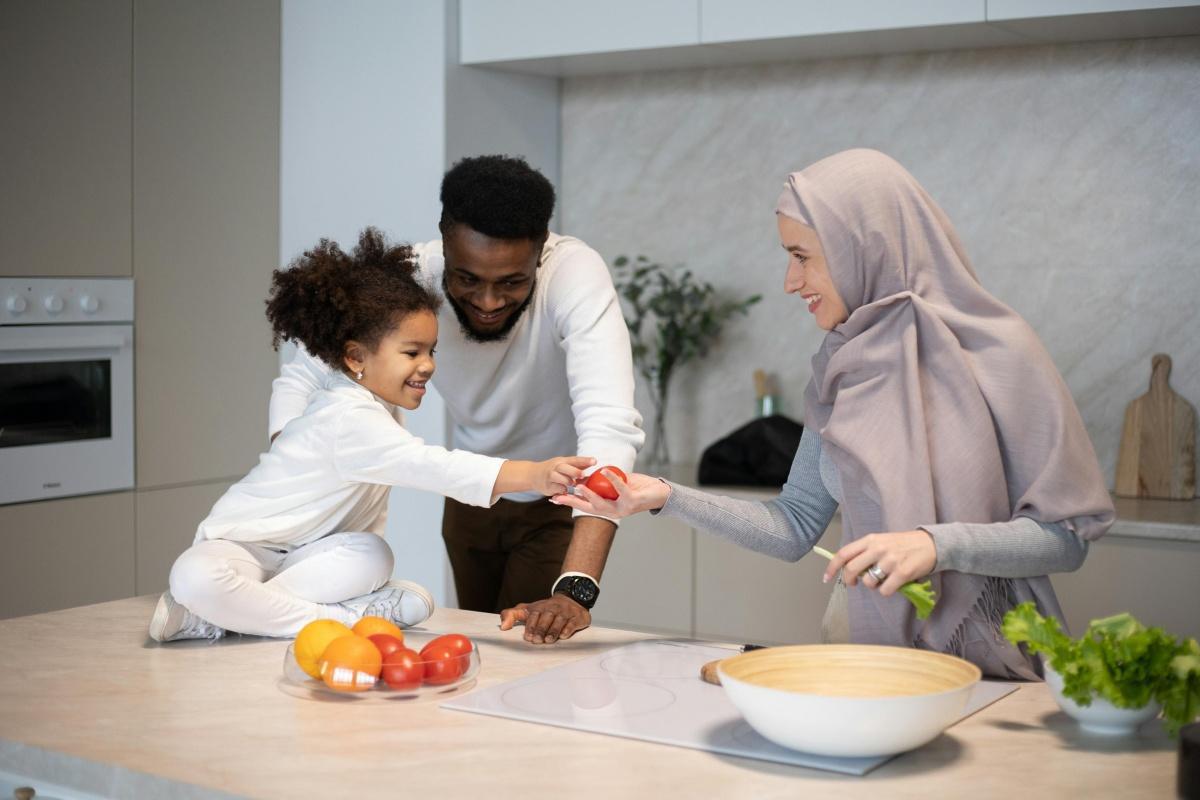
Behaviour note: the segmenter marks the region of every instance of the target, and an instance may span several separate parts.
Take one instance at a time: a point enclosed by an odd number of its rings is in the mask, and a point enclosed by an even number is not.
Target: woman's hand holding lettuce
[[[1050,665],[1063,679],[1063,694],[1082,706],[1090,705],[1093,696],[1099,696],[1120,708],[1139,708],[1153,701],[1161,704],[1168,732],[1175,736],[1181,726],[1190,722],[1200,713],[1200,648],[1195,639],[1176,640],[1159,627],[1147,628],[1127,613],[1094,620],[1081,638],[1074,640],[1063,633],[1056,619],[1041,617],[1033,602],[1026,602],[1007,612],[1002,625],[1003,634],[1014,644],[1026,644],[1031,653],[1044,653]]]
[[[926,580],[921,582],[911,581],[902,586],[899,591],[915,608],[917,618],[923,620],[929,617],[936,603],[936,594],[932,587],[932,581]],[[834,554],[828,550],[819,546],[813,546],[813,551],[830,561],[834,558]]]

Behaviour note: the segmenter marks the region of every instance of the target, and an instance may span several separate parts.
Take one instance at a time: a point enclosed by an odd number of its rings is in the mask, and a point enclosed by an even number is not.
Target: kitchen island
[[[0,771],[74,787],[107,798],[202,798],[240,796],[283,798],[401,797],[413,793],[422,798],[705,797],[1014,797],[1174,797],[1176,746],[1154,721],[1133,738],[1112,740],[1084,735],[1055,705],[1044,684],[1030,684],[962,722],[923,748],[896,758],[861,778],[441,709],[436,702],[408,703],[321,702],[289,696],[276,685],[288,642],[236,636],[217,642],[152,643],[145,632],[156,597],[144,597],[0,621]],[[429,631],[466,633],[478,644],[483,664],[477,687],[488,687],[651,636],[595,627],[553,647],[528,646],[517,631],[499,632],[495,615],[440,609],[422,628]]]

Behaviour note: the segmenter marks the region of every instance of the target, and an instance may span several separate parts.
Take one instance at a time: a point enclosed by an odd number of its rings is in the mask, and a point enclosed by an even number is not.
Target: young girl
[[[512,461],[428,445],[402,428],[400,409],[417,409],[433,371],[439,297],[417,281],[409,247],[388,245],[378,231],[367,228],[350,256],[326,239],[283,271],[275,271],[267,309],[276,348],[281,340],[296,340],[334,368],[303,414],[287,425],[247,476],[230,488],[200,525],[193,545],[176,560],[150,624],[150,637],[159,642],[191,638],[218,639],[227,631],[290,638],[312,619],[329,618],[350,624],[366,614],[384,617],[403,627],[418,624],[433,612],[433,600],[427,590],[409,581],[390,581],[394,557],[383,537],[389,487],[400,486],[437,492],[472,505],[489,506],[504,492],[536,491],[549,495],[564,491],[595,459],[569,456],[540,462]]]

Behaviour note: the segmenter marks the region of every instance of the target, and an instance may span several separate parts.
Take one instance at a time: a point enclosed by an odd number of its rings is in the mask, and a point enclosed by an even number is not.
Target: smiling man
[[[645,437],[633,401],[634,382],[629,338],[609,272],[600,255],[579,240],[548,232],[556,195],[549,181],[520,158],[483,156],[461,160],[443,177],[441,239],[413,246],[423,276],[443,291],[447,302],[440,313],[437,365],[432,381],[442,395],[452,422],[454,447],[503,458],[540,459],[575,453],[628,470]],[[489,508],[473,508],[447,498],[442,529],[461,608],[500,613],[503,629],[524,621],[526,641],[551,644],[587,627],[616,525],[603,518],[583,515],[536,495],[508,495]],[[270,416],[272,434],[301,412],[326,374],[323,363],[300,351],[273,385]]]

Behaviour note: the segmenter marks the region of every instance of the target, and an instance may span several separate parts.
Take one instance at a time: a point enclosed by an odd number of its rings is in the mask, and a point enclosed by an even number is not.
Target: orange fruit
[[[320,659],[322,680],[331,688],[340,691],[364,691],[373,687],[382,670],[382,655],[373,642],[359,635],[352,635],[335,639],[329,643]]]
[[[366,616],[357,621],[352,628],[353,633],[360,636],[367,637],[377,634],[386,634],[394,637],[403,642],[404,638],[403,630],[387,619],[376,616]]]
[[[296,662],[306,674],[316,679],[321,679],[321,674],[319,661],[327,646],[337,638],[353,635],[351,629],[345,625],[332,619],[318,619],[304,626],[297,636],[293,645],[293,651]]]

